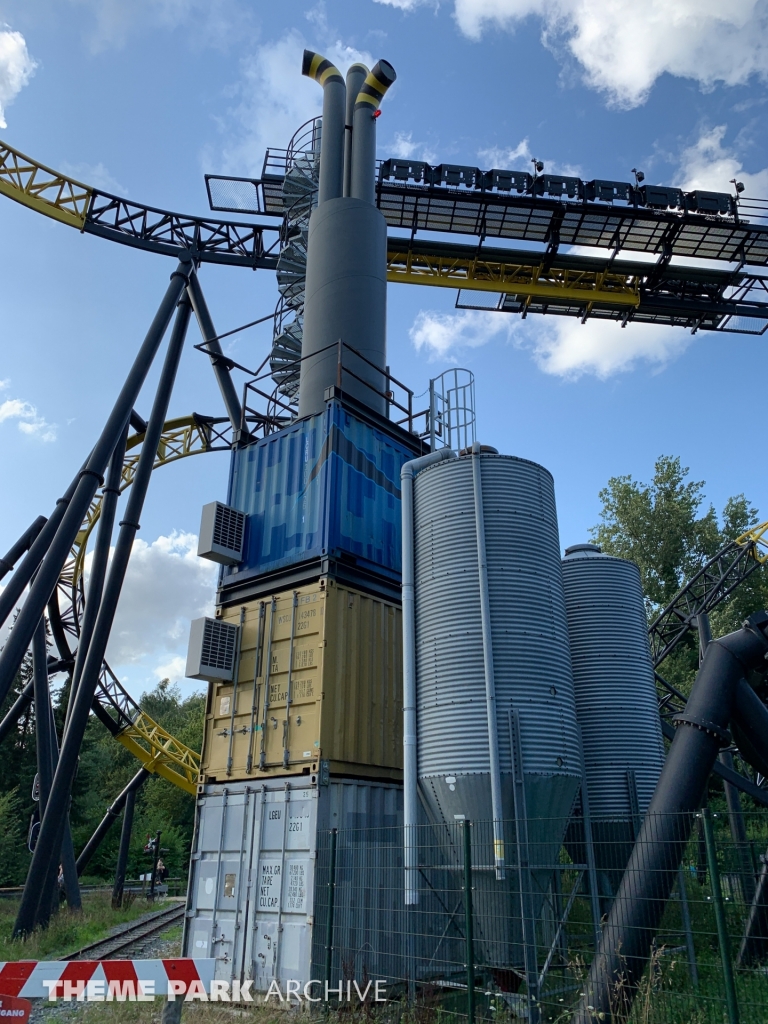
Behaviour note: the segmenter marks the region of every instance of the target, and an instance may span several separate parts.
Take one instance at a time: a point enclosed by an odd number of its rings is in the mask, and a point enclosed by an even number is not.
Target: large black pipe
[[[765,961],[768,957],[768,857],[764,854],[760,856],[761,866],[756,886],[736,960],[737,967],[749,967]]]
[[[48,674],[45,620],[41,619],[33,637],[32,648],[33,676],[32,680],[35,704],[36,750],[39,787],[39,810],[42,819],[48,802],[58,754],[54,719],[50,699]],[[61,852],[61,862],[64,869],[68,904],[75,909],[80,909],[81,900],[72,850],[71,834],[67,828]],[[46,888],[50,898],[59,903],[56,888],[59,860],[58,856],[53,863],[53,876],[48,878]]]
[[[32,578],[55,537],[74,494],[81,475],[85,468],[84,463],[63,496],[57,500],[55,507],[45,524],[31,545],[26,556],[16,570],[0,596],[0,626],[6,621],[13,611],[25,588]]]
[[[755,879],[751,853],[747,839],[746,828],[739,790],[724,778],[723,784],[731,833],[739,860],[739,874],[743,897],[746,904],[751,904],[755,890]],[[700,664],[703,659],[705,651],[712,638],[709,615],[704,612],[697,615],[697,624],[699,636]],[[733,756],[730,750],[722,750],[718,756],[718,762],[727,769],[734,770]]]
[[[46,879],[51,857],[60,848],[75,770],[115,613],[149,483],[179,363],[191,311],[188,299],[182,293],[189,271],[186,267],[183,274],[176,272],[178,310],[125,512],[125,518],[121,523],[112,561],[74,703],[64,737],[47,810],[42,820],[38,841],[30,866],[14,928],[14,936],[20,937],[30,933],[45,918],[45,908],[38,897]],[[133,396],[130,405],[125,408],[109,457],[123,429],[134,401]]]
[[[128,433],[127,423],[111,457],[105,485],[102,492],[102,504],[82,620],[80,626],[80,633],[71,684],[67,712],[67,722],[71,713],[101,601],[108,563],[114,521],[120,494],[120,486]]]
[[[172,275],[169,286],[104,428],[84,468],[77,476],[73,493],[22,608],[0,656],[0,703],[4,700],[12,684],[37,625],[49,600],[90,504],[103,477],[105,470],[163,338],[179,298],[193,269],[191,261],[182,261]],[[53,514],[33,545],[23,564],[14,575],[12,582],[30,558],[36,546],[47,533]]]
[[[81,875],[101,843],[124,808],[128,796],[131,791],[135,794],[151,773],[142,767],[108,808],[102,820],[81,852],[77,859],[76,865],[78,875]]]
[[[733,712],[732,729],[736,743],[743,758],[764,776],[768,776],[768,710],[747,681],[743,678],[737,685]]]
[[[192,275],[188,285],[187,292],[192,304],[201,334],[206,344],[206,350],[209,356],[233,431],[233,436],[236,442],[241,440],[240,435],[242,427],[241,417],[242,413],[239,399],[208,308],[197,275]]]
[[[13,570],[16,562],[21,555],[27,551],[47,522],[46,516],[39,516],[11,547],[4,557],[0,558],[0,580],[2,580],[7,573]]]
[[[707,781],[721,747],[731,742],[726,728],[731,720],[738,682],[751,670],[764,667],[768,643],[765,632],[768,627],[768,613],[762,612],[752,616],[741,630],[709,643],[684,712],[675,720],[678,727],[650,805],[606,923],[572,1024],[593,1024],[597,1020],[616,1022],[627,1020],[667,902],[671,893],[689,837],[696,810],[701,806]]]
[[[132,829],[136,794],[136,789],[131,789],[126,796],[118,857],[112,896],[112,907],[117,908],[122,907],[123,894]]]
[[[33,703],[33,682],[31,679],[26,685],[12,706],[0,722],[0,744],[4,741],[16,725],[19,719],[22,715]]]

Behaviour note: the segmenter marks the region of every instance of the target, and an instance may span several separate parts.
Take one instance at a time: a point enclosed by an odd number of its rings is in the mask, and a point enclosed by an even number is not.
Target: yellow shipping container
[[[308,586],[217,611],[217,616],[242,627],[236,682],[210,683],[201,766],[201,782],[317,773],[325,760],[331,773],[361,777],[397,780],[402,779],[402,623],[400,606],[325,579]]]

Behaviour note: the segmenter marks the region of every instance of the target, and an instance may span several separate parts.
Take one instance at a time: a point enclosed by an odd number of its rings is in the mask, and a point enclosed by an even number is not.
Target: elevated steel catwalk
[[[388,243],[388,281],[458,288],[457,308],[493,309],[523,314],[542,313],[617,320],[625,323],[630,320],[705,330],[760,334],[768,329],[768,275],[700,267],[690,267],[559,253],[548,257],[540,251],[499,248],[416,239],[400,239],[390,236]],[[480,298],[479,292],[494,293],[498,298]]]

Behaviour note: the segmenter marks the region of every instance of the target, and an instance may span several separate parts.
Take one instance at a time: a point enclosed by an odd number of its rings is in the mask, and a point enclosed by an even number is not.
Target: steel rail
[[[85,946],[70,954],[60,958],[63,961],[116,959],[116,954],[124,953],[131,948],[142,944],[149,938],[164,931],[177,922],[183,919],[185,911],[185,903],[182,902],[171,907],[163,909],[142,921],[131,922],[114,934]]]

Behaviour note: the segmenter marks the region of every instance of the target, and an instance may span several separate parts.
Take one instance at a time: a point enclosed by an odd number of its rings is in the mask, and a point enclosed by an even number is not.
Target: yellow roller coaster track
[[[116,740],[140,760],[148,771],[157,774],[190,793],[196,792],[201,755],[177,739],[134,704],[131,710],[132,723],[115,735]],[[211,421],[192,415],[167,421],[164,425],[153,470],[193,455],[214,450],[212,441],[224,438]],[[59,579],[59,585],[69,597],[76,615],[80,612],[82,604],[82,582],[84,563],[88,542],[101,514],[102,498],[100,493],[93,500]],[[121,492],[130,486],[134,479],[144,435],[135,434],[129,438],[122,471]],[[108,677],[102,681],[102,689],[110,690],[110,681]]]
[[[91,187],[47,167],[4,143],[0,142],[0,193],[38,212],[79,229],[83,228],[93,192]]]
[[[394,250],[390,238],[387,262],[387,280],[394,283],[404,283],[509,294],[538,299],[564,299],[582,303],[607,303],[613,306],[634,307],[640,304],[639,281],[636,277],[610,271],[552,267],[545,271],[543,264],[533,260],[528,263],[513,260],[485,259],[482,255],[472,258],[454,255],[442,255],[413,252],[404,246],[402,250]]]

